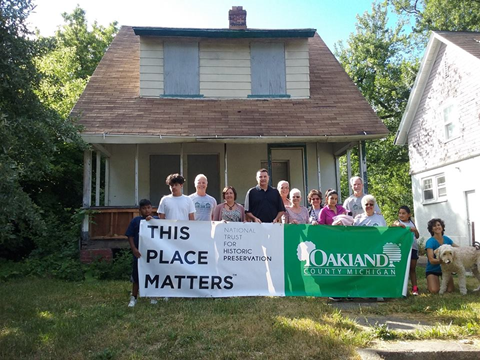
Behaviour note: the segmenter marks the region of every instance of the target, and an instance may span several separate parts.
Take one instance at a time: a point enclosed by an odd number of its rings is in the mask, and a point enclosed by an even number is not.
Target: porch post
[[[321,165],[319,148],[319,144],[317,141],[316,145],[316,149],[317,165],[317,172],[318,186],[318,190],[321,191]]]
[[[83,208],[89,209],[91,205],[91,188],[92,162],[91,164],[92,156],[92,150],[84,150],[84,163],[83,186]],[[85,214],[82,224],[82,244],[83,242],[87,243],[89,238],[89,215]]]
[[[109,206],[109,188],[110,174],[109,169],[110,171],[110,160],[109,158],[105,158],[105,180],[104,199],[104,206]]]
[[[225,142],[224,147],[224,186],[228,186],[228,162],[227,149],[227,145]]]
[[[183,143],[181,143],[180,146],[181,146],[180,151],[180,175],[184,176],[183,175],[183,171],[184,155]]]
[[[350,149],[348,150],[347,151],[347,175],[348,179],[347,181],[349,182],[352,176],[351,175],[351,149]],[[349,191],[349,195],[352,195],[352,190],[350,185],[350,183],[348,187]]]
[[[341,203],[342,201],[341,196],[340,185],[341,187],[340,180],[340,164],[339,157],[337,156],[335,156],[335,170],[336,174],[335,178],[336,182],[336,189],[338,193],[338,203]]]
[[[365,141],[360,141],[359,144],[359,150],[360,158],[359,156],[360,166],[360,177],[362,177],[364,184],[364,192],[368,194],[368,182],[367,171],[366,152],[366,148]]]
[[[138,195],[139,183],[138,174],[138,170],[139,152],[139,146],[140,145],[136,144],[135,157],[135,206],[138,206],[139,202]]]
[[[99,151],[96,151],[96,174],[95,193],[95,206],[100,206],[100,192],[101,172],[101,155]]]

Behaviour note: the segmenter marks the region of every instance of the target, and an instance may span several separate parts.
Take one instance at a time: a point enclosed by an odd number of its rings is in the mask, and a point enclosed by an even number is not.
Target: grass
[[[375,339],[451,339],[463,337],[480,337],[480,300],[477,294],[462,296],[456,293],[442,296],[425,294],[405,299],[395,299],[372,307],[361,305],[355,310],[340,311],[322,298],[271,298],[265,297],[214,299],[172,299],[152,306],[147,299],[140,299],[135,308],[127,308],[130,286],[127,282],[89,280],[77,283],[46,279],[27,278],[1,283],[0,306],[0,359],[60,359],[156,359],[160,358],[181,359],[215,358],[220,359],[309,358],[333,359],[356,358],[355,347],[367,347]],[[354,318],[370,315],[400,316],[406,319],[427,320],[437,325],[428,330],[405,333],[393,331],[384,326],[377,326],[367,331],[355,323]],[[425,282],[420,274],[424,269],[419,269],[420,286],[425,290]],[[474,280],[469,278],[469,288],[473,288]]]

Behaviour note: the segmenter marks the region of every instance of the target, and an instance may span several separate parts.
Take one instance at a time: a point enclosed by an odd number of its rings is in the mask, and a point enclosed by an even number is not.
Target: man
[[[256,178],[258,185],[248,190],[245,201],[245,207],[246,216],[250,221],[260,223],[264,222],[267,223],[274,223],[281,222],[281,218],[285,211],[285,208],[281,197],[277,189],[269,186],[269,177],[267,169],[262,168],[256,172]]]
[[[365,195],[363,189],[364,184],[363,179],[357,176],[355,176],[350,179],[350,184],[354,193],[346,199],[343,206],[347,211],[352,213],[352,217],[355,218],[357,215],[365,213],[362,206],[362,200]],[[377,203],[375,203],[374,212],[381,215],[381,211]]]
[[[195,220],[200,221],[211,221],[212,217],[212,213],[214,209],[217,205],[216,199],[206,193],[208,182],[207,178],[204,174],[200,174],[196,176],[194,183],[196,190],[196,192],[188,196],[193,202],[196,210],[195,215]]]
[[[166,184],[170,187],[171,194],[162,197],[157,211],[160,219],[175,220],[195,220],[195,207],[191,199],[182,193],[185,180],[180,174],[176,173],[177,174],[170,174],[166,179]]]

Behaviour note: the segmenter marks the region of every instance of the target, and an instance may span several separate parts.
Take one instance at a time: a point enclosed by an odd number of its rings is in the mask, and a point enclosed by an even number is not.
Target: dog
[[[436,258],[441,260],[442,280],[439,293],[442,294],[446,291],[448,282],[452,277],[452,273],[457,273],[459,281],[459,285],[460,293],[463,295],[467,294],[466,281],[466,269],[471,269],[474,275],[480,283],[480,252],[474,247],[453,247],[450,245],[442,245],[434,251]],[[480,286],[474,290],[475,291],[480,290]]]

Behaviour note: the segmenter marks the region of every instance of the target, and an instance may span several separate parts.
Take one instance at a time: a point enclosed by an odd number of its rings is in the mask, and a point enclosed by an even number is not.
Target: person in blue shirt
[[[152,217],[152,205],[150,201],[146,199],[142,199],[139,203],[139,211],[141,216],[138,216],[132,219],[125,234],[128,238],[130,246],[133,255],[132,278],[132,293],[128,307],[135,307],[139,290],[138,265],[138,258],[142,257],[138,249],[139,245],[139,228],[141,220],[149,220],[153,218],[159,218],[157,217]]]
[[[430,293],[438,293],[440,288],[440,282],[439,278],[442,274],[440,265],[441,261],[440,259],[436,259],[434,252],[437,248],[444,244],[456,246],[450,238],[444,235],[445,229],[445,224],[443,220],[438,218],[435,218],[428,221],[427,228],[432,237],[427,240],[425,248],[426,248],[428,261],[426,268],[427,288]],[[454,288],[453,279],[452,277],[448,283],[447,290],[448,292],[452,292]]]

